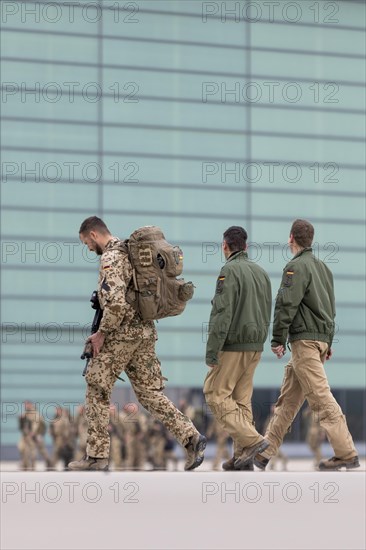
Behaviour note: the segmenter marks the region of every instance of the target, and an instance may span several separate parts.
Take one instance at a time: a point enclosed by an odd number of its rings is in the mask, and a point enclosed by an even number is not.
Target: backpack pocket
[[[180,247],[168,245],[160,248],[158,256],[158,262],[161,268],[164,269],[165,273],[168,277],[175,277],[181,274],[183,269],[183,253]],[[160,257],[163,261],[159,261]]]

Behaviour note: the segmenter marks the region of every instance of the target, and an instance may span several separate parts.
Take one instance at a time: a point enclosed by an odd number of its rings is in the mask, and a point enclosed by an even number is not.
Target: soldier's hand
[[[87,341],[91,342],[93,349],[93,357],[95,358],[98,354],[100,351],[104,343],[105,338],[104,334],[98,331],[90,336],[89,337]]]
[[[327,360],[331,359],[332,355],[332,350],[333,349],[329,348],[326,355],[326,360]]]
[[[283,345],[278,345],[280,346],[273,347],[271,348],[273,353],[277,356],[278,360],[279,359],[283,357],[285,353],[285,349]]]

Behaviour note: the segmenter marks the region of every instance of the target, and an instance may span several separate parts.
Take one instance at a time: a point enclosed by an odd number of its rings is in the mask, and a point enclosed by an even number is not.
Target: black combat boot
[[[222,464],[222,466],[223,470],[228,471],[235,471],[236,469],[234,466],[234,464],[237,459],[237,457],[232,457],[232,458]],[[254,471],[253,463],[250,463],[248,464],[242,468],[242,471]]]

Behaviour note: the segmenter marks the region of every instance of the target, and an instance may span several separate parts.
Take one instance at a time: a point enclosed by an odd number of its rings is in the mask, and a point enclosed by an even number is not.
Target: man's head
[[[224,232],[223,237],[223,249],[225,257],[228,258],[232,253],[244,250],[246,250],[247,246],[247,233],[243,227],[237,226],[231,226]]]
[[[310,247],[312,243],[314,236],[314,228],[312,224],[306,220],[298,219],[293,222],[290,232],[288,243],[290,246],[292,253],[296,253],[302,249]]]
[[[96,252],[96,254],[101,255],[106,245],[111,238],[111,234],[106,225],[101,219],[96,216],[92,216],[84,220],[81,225],[79,231],[79,236],[81,241],[88,247],[90,251]]]

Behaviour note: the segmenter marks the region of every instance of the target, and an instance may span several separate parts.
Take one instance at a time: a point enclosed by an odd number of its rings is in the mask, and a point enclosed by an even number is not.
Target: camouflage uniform
[[[34,470],[36,454],[35,445],[32,435],[33,412],[29,410],[25,410],[25,411],[19,418],[19,428],[21,432],[21,437],[18,443],[18,449],[21,456],[21,468],[24,470]]]
[[[70,460],[72,459],[73,453],[73,434],[72,425],[67,410],[58,408],[56,415],[50,426],[50,430],[54,445],[52,461],[53,466],[55,466],[59,460],[63,460],[65,468]]]
[[[123,452],[125,445],[125,432],[124,428],[122,415],[119,414],[115,406],[110,406],[110,421],[108,425],[108,429],[110,436],[110,455],[115,469],[121,469],[123,465]]]
[[[149,459],[154,469],[166,469],[166,461],[165,452],[166,440],[164,432],[164,428],[160,422],[153,420],[150,426],[148,433],[148,445]]]
[[[125,465],[126,469],[143,469],[146,461],[146,444],[147,424],[145,415],[139,413],[135,415],[124,415],[123,419],[123,423],[125,434],[125,448],[126,452]]]
[[[226,460],[230,458],[230,454],[227,446],[229,435],[223,429],[214,416],[206,434],[208,438],[214,437],[216,440],[216,453],[213,462],[212,467],[214,470],[219,469],[222,460]]]
[[[303,417],[307,424],[307,428],[306,441],[314,455],[315,461],[315,467],[317,466],[322,458],[321,445],[324,440],[326,436],[325,430],[321,426],[319,420],[319,416],[317,413],[313,413],[309,406],[303,412]]]
[[[79,409],[74,422],[75,429],[77,442],[77,447],[75,455],[76,460],[80,460],[86,454],[87,432],[87,425],[88,427],[87,420],[85,414],[85,409],[82,405]]]
[[[44,460],[47,466],[51,465],[50,457],[46,449],[44,440],[44,436],[47,429],[46,424],[40,413],[34,409],[34,421],[32,427],[33,439],[36,450],[37,453],[37,450]]]
[[[269,470],[276,470],[276,466],[278,463],[282,463],[282,470],[285,471],[287,470],[288,457],[283,452],[279,447],[276,454],[272,456],[269,465]],[[269,415],[266,419],[264,423],[263,429],[263,433],[267,433],[266,432],[272,419],[274,415],[274,409],[275,409],[274,405],[272,405],[270,414]]]
[[[99,329],[106,337],[100,353],[90,361],[86,377],[87,386],[86,397],[86,414],[88,421],[87,452],[89,457],[109,458],[110,439],[108,429],[110,396],[117,377],[124,371],[129,378],[138,400],[155,418],[159,419],[184,447],[192,436],[197,436],[198,432],[191,421],[177,409],[174,405],[163,393],[164,386],[160,363],[155,353],[156,331],[153,321],[142,321],[134,309],[126,300],[126,290],[132,278],[132,269],[127,253],[121,250],[118,239],[112,238],[107,244],[101,258],[98,286],[98,299],[104,314]]]
[[[22,469],[34,469],[34,464],[37,457],[37,451],[39,452],[48,467],[52,464],[48,453],[46,449],[43,436],[46,432],[46,424],[41,414],[37,410],[34,404],[28,401],[25,404],[25,412],[19,419],[19,425],[22,432],[22,437],[18,444],[18,448],[22,457]]]

